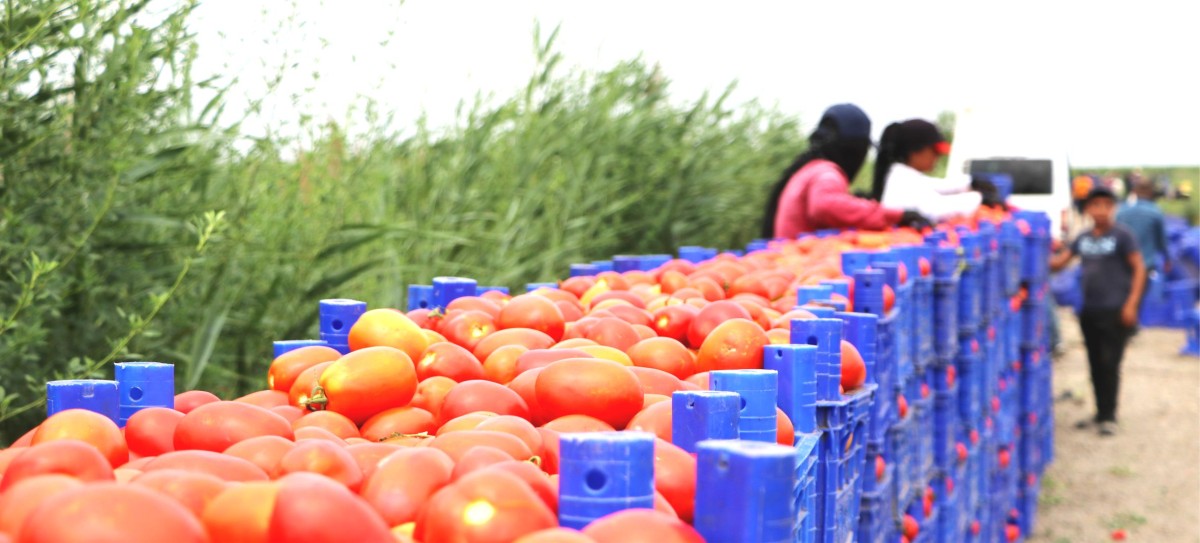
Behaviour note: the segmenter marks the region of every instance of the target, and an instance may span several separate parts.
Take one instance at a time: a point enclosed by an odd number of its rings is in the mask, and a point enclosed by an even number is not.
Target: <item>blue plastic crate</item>
[[[917,400],[909,404],[915,408],[915,414],[919,423],[919,457],[918,470],[919,484],[927,484],[933,474],[935,466],[934,447],[935,440],[934,429],[934,408],[935,394],[933,390],[932,373],[917,374],[915,379],[918,383]]]
[[[938,391],[934,393],[933,424],[933,457],[935,466],[941,473],[950,473],[957,461],[955,446],[960,422],[958,404],[958,383],[948,391]]]
[[[895,409],[894,387],[895,380],[894,345],[888,345],[896,335],[891,332],[895,321],[894,316],[880,321],[876,315],[865,313],[837,313],[836,316],[844,321],[844,338],[858,349],[863,359],[867,372],[866,383],[877,385],[871,414],[868,420],[868,442],[880,442],[886,437],[886,429],[896,420]]]
[[[916,473],[919,468],[919,448],[917,431],[918,427],[916,419],[910,408],[908,416],[898,421],[889,431],[888,441],[894,454],[890,460],[894,470],[893,474],[895,497],[896,503],[907,502],[916,488]]]
[[[924,360],[920,364],[914,357],[914,330],[915,316],[913,306],[913,284],[911,283],[897,287],[895,292],[896,296],[895,309],[897,313],[897,328],[900,332],[895,335],[895,346],[898,363],[899,372],[902,377],[924,366]]]
[[[935,502],[937,520],[936,541],[940,543],[958,543],[960,534],[963,527],[961,521],[963,515],[961,497],[962,493],[955,475],[942,475],[933,481],[933,486],[935,493]]]
[[[1045,330],[1047,310],[1043,302],[1028,301],[1023,304],[1021,311],[1021,318],[1022,324],[1020,345],[1026,348],[1039,348],[1045,344]]]
[[[798,543],[809,543],[817,541],[817,519],[818,477],[820,433],[797,433],[794,445],[797,453],[795,484],[793,493],[794,509],[796,516],[796,529],[794,541]]]
[[[837,401],[818,401],[817,408],[818,425],[822,431],[819,448],[819,464],[817,474],[818,495],[817,512],[819,541],[850,541],[857,528],[858,509],[861,502],[866,446],[867,420],[870,414],[875,389],[875,385],[865,385],[859,389]]]
[[[925,514],[923,497],[924,487],[921,492],[904,510],[905,513],[913,517],[919,523],[919,531],[916,538],[912,539],[912,543],[936,543],[939,539],[939,533],[940,523],[939,510],[935,505],[930,511],[928,515]]]
[[[915,334],[915,351],[914,360],[921,365],[927,365],[933,362],[936,357],[934,346],[934,331],[935,321],[934,316],[933,279],[929,277],[919,277],[914,280],[913,289],[913,315]]]
[[[955,277],[950,279],[936,279],[934,283],[933,298],[933,331],[934,349],[936,356],[945,359],[952,359],[957,352],[959,332],[958,323],[958,301],[959,279]]]
[[[1019,515],[1018,519],[1022,534],[1025,538],[1032,534],[1036,524],[1038,505],[1038,500],[1040,493],[1040,476],[1032,474],[1026,474],[1022,483],[1018,498],[1018,504],[1017,508]]]
[[[972,333],[979,325],[981,318],[981,301],[983,285],[983,271],[981,263],[968,261],[968,264],[961,273],[958,291],[958,321],[959,335]]]
[[[891,461],[895,456],[889,436],[882,441],[878,442],[868,441],[864,462],[863,481],[863,492],[864,496],[881,494],[886,492],[894,498],[894,483],[896,470]],[[877,475],[876,463],[881,457],[886,467],[881,477]]]
[[[898,528],[894,515],[894,503],[891,496],[877,495],[879,496],[865,496],[860,507],[858,528],[856,541],[860,543],[893,543],[897,540]]]
[[[971,338],[965,338],[956,361],[958,388],[958,402],[959,420],[971,427],[977,427],[983,415],[984,391],[986,387],[988,369],[984,361],[981,357],[981,350],[978,341]]]
[[[1004,295],[1010,297],[1016,294],[1019,290],[1022,278],[1023,240],[1019,230],[1013,222],[1009,221],[1001,225],[1000,234],[1000,273]]]
[[[1046,440],[1046,433],[1052,433],[1054,429],[1040,424],[1035,426],[1023,428],[1022,435],[1019,445],[1019,461],[1021,472],[1042,475],[1046,466],[1044,447]]]

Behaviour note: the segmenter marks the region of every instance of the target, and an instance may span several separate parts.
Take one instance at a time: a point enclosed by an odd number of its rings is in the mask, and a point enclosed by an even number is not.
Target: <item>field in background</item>
[[[262,388],[272,340],[315,337],[318,299],[353,296],[377,307],[402,305],[407,284],[428,282],[434,275],[470,275],[485,284],[516,286],[565,276],[569,262],[602,259],[617,253],[667,252],[683,244],[740,247],[757,235],[767,188],[805,144],[796,119],[755,106],[731,107],[719,95],[680,105],[663,74],[635,60],[588,74],[560,71],[551,36],[535,37],[538,66],[523,93],[489,104],[465,103],[452,130],[398,127],[376,116],[351,139],[346,128],[304,120],[307,143],[275,136],[248,142],[239,136],[236,119],[222,117],[222,81],[196,81],[190,75],[195,52],[186,27],[191,6],[164,1],[135,3],[32,0],[0,5],[6,60],[0,68],[0,157],[0,268],[12,274],[0,287],[0,443],[7,443],[45,415],[39,402],[47,379],[111,376],[110,362],[139,358],[174,363],[180,389],[202,387],[228,397]],[[199,93],[216,94],[206,108],[192,107]],[[83,33],[72,40],[65,33],[74,27]]]

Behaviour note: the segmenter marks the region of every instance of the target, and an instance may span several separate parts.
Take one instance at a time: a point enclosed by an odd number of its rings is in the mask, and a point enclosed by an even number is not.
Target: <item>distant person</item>
[[[1134,236],[1142,253],[1146,268],[1149,272],[1168,271],[1166,259],[1168,252],[1164,213],[1156,202],[1156,188],[1154,182],[1144,177],[1136,177],[1132,188],[1133,196],[1118,212],[1116,218],[1117,223],[1126,227]]]
[[[834,228],[857,228],[867,230],[883,230],[896,225],[923,227],[930,222],[916,212],[888,208],[868,199],[857,198],[849,193],[849,185],[861,169],[870,146],[870,120],[862,110],[853,104],[839,104],[831,107],[824,112],[816,129],[809,137],[809,148],[798,156],[785,171],[773,188],[766,206],[761,235],[766,238],[793,238],[802,233]]]
[[[882,133],[873,175],[872,198],[880,202],[885,208],[910,210],[936,221],[973,214],[983,202],[983,194],[972,191],[973,181],[967,175],[942,179],[929,176],[941,158],[949,153],[950,145],[933,123],[918,118],[888,125]],[[991,203],[998,203],[998,196],[992,186]],[[974,186],[991,185],[986,181],[976,180]]]
[[[1121,363],[1131,328],[1136,324],[1139,303],[1147,274],[1134,235],[1115,221],[1117,198],[1110,188],[1098,186],[1090,192],[1084,203],[1085,210],[1093,222],[1092,229],[1078,236],[1068,248],[1052,256],[1050,265],[1055,271],[1064,268],[1076,257],[1081,258],[1083,305],[1078,316],[1087,352],[1097,411],[1094,417],[1077,423],[1075,427],[1083,429],[1095,426],[1104,437],[1116,433],[1116,415]]]

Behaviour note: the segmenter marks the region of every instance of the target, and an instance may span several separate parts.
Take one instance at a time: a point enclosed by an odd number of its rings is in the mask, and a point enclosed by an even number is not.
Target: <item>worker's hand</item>
[[[932,221],[915,211],[910,210],[904,212],[899,220],[898,225],[902,227],[911,227],[917,230],[921,230],[932,226]]]
[[[1121,313],[1121,318],[1123,325],[1127,328],[1131,328],[1137,324],[1138,319],[1137,310],[1137,304],[1126,303],[1123,307]]]

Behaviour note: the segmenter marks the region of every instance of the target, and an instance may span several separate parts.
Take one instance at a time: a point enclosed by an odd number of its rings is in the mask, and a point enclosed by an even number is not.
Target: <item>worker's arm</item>
[[[848,184],[841,176],[833,172],[828,172],[817,176],[812,180],[807,201],[807,215],[823,228],[843,228],[852,227],[867,230],[883,230],[897,224],[904,211],[885,208],[876,202],[856,197],[848,193]]]
[[[1075,244],[1074,241],[1071,245],[1064,247],[1059,251],[1052,254],[1049,265],[1052,271],[1060,271],[1068,266],[1075,255]]]
[[[1145,285],[1147,276],[1145,267],[1141,253],[1136,250],[1129,253],[1128,258],[1129,263],[1133,270],[1132,284],[1129,296],[1126,301],[1122,309],[1122,322],[1128,327],[1134,326],[1138,320],[1138,308]]]

